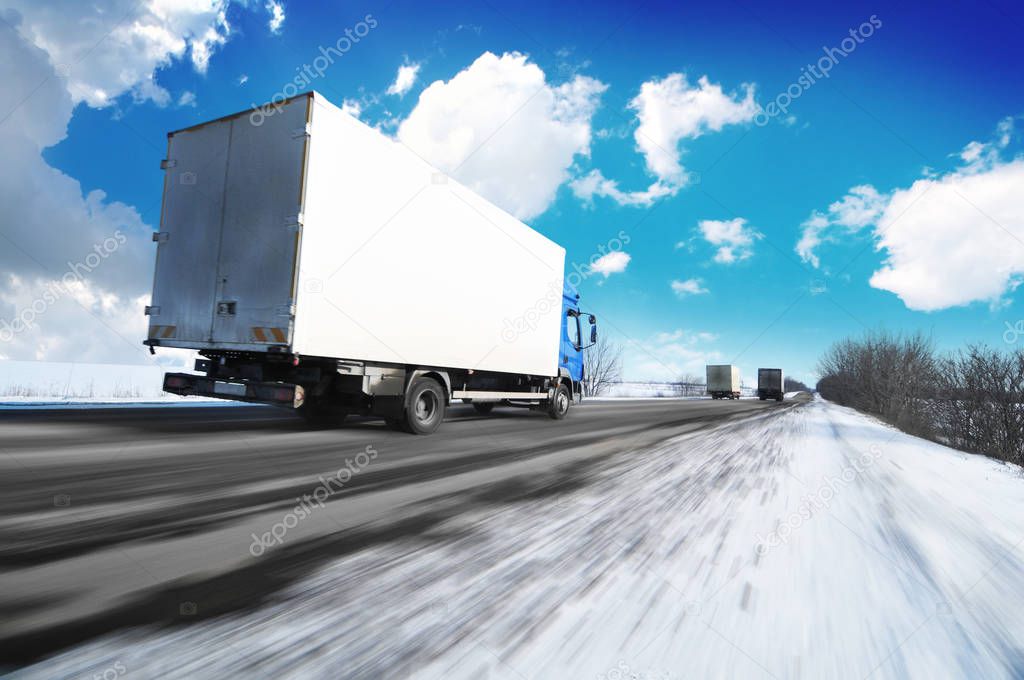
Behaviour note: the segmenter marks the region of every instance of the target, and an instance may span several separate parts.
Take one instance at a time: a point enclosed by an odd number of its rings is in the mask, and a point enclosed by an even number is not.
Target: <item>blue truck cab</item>
[[[579,311],[579,302],[580,296],[574,287],[566,281],[563,285],[561,334],[559,350],[559,373],[568,373],[568,377],[577,385],[582,382],[584,375],[584,361],[583,350],[597,342],[596,316]],[[586,317],[589,322],[589,343],[584,334],[584,325],[581,317]]]

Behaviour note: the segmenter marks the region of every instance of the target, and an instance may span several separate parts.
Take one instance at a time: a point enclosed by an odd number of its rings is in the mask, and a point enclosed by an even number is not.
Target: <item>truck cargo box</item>
[[[271,351],[312,356],[556,376],[562,311],[557,301],[545,304],[563,285],[564,249],[429,165],[408,148],[345,113],[316,93],[307,93],[256,113],[248,111],[169,134],[161,225],[153,240],[159,242],[147,344],[204,350]]]
[[[707,365],[706,369],[707,391],[713,398],[738,398],[740,395],[741,381],[739,367],[732,365]]]
[[[757,393],[760,399],[773,399],[782,400],[784,393],[784,379],[782,369],[772,368],[758,368],[758,382]]]

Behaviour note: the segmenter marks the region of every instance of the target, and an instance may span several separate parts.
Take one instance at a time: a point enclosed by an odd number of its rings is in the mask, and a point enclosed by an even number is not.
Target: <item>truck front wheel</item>
[[[444,418],[446,407],[446,402],[443,390],[438,382],[430,378],[418,378],[411,386],[405,411],[404,424],[407,431],[414,434],[430,434],[437,430]]]
[[[548,404],[548,414],[553,419],[559,420],[565,417],[569,409],[571,401],[571,396],[567,387],[563,384],[559,384]]]

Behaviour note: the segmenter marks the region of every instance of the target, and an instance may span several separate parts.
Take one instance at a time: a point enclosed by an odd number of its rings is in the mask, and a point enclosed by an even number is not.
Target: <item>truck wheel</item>
[[[549,400],[548,407],[548,414],[553,419],[559,420],[564,418],[570,408],[571,398],[568,388],[563,384],[559,384],[554,393],[553,398]]]
[[[340,426],[346,417],[348,412],[319,400],[308,400],[297,409],[297,413],[305,420],[307,425],[314,428],[328,428]]]
[[[412,384],[409,394],[404,421],[407,431],[414,434],[430,434],[437,430],[444,418],[446,406],[444,393],[438,382],[430,378],[419,378]]]
[[[485,415],[490,414],[493,410],[495,406],[495,402],[473,402],[473,406],[475,410],[478,414]]]

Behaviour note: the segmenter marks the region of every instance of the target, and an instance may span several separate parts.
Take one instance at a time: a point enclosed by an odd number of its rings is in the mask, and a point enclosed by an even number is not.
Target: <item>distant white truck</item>
[[[739,367],[732,365],[706,365],[706,375],[707,391],[713,399],[736,399],[740,398],[741,381]]]
[[[313,91],[255,112],[237,113],[169,134],[161,225],[153,240],[158,243],[147,346],[198,349],[197,373],[167,373],[164,391],[290,407],[315,424],[336,424],[349,414],[378,416],[411,433],[428,434],[441,425],[448,404],[462,399],[484,415],[498,405],[530,407],[560,420],[582,396],[583,348],[597,341],[596,318],[579,310],[578,293],[564,279],[565,249],[423,161],[416,153],[352,117]]]
[[[758,382],[757,395],[760,400],[773,399],[778,401],[782,401],[784,397],[784,378],[782,369],[774,368],[758,368]]]

